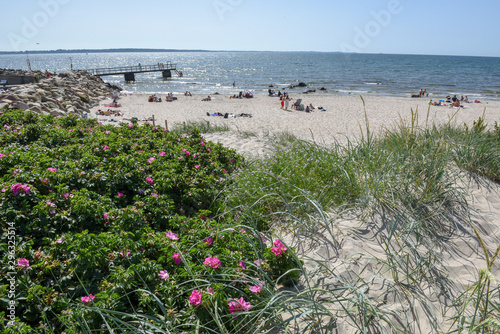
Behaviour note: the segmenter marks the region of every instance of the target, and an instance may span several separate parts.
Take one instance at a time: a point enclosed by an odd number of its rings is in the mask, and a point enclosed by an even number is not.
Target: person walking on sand
[[[285,99],[285,110],[288,110],[289,106],[290,99],[287,95]]]

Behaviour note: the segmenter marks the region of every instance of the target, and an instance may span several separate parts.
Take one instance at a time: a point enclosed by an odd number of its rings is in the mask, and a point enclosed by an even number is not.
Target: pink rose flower
[[[189,298],[189,303],[190,303],[196,306],[200,304],[201,304],[202,300],[202,294],[201,292],[197,290],[193,290]]]
[[[260,283],[260,284],[253,286],[249,287],[249,290],[254,293],[260,293],[262,291],[263,283]]]
[[[165,270],[161,271],[160,271],[158,275],[161,276],[159,277],[165,281],[169,278],[169,275],[167,271]]]
[[[180,254],[178,253],[174,253],[172,257],[175,263],[175,264],[179,264],[182,260]]]
[[[218,257],[213,257],[212,255],[208,257],[207,257],[203,263],[205,265],[214,269],[217,269],[221,264],[220,259],[219,261]]]
[[[243,297],[238,298],[240,299],[235,300],[231,300],[227,302],[229,307],[229,311],[230,313],[234,313],[243,311],[247,311],[251,308],[252,304],[251,306],[250,302],[246,302]]]
[[[109,146],[108,145],[104,145],[103,150],[105,150],[109,149]]]
[[[161,152],[160,151],[159,156],[163,156],[161,157],[165,156],[166,153],[165,152]]]
[[[166,237],[167,237],[172,240],[179,240],[178,236],[176,235],[178,234],[176,234],[171,231],[170,231],[166,233]]]
[[[82,303],[86,304],[93,300],[96,297],[91,294],[89,296],[81,297],[81,299]]]
[[[244,263],[245,262],[239,261],[239,265],[242,269],[246,269],[246,267]]]
[[[133,124],[129,124],[128,126],[130,130],[131,129],[133,128]]]
[[[271,249],[274,254],[278,257],[280,257],[281,256],[283,252],[287,251],[287,249],[282,242],[278,239],[274,241],[274,247]]]
[[[119,198],[123,197],[124,194],[120,192],[118,192],[117,195]]]
[[[25,267],[29,269],[30,267],[29,262],[30,261],[25,258],[20,258],[22,259],[18,259],[18,266],[23,267]]]
[[[210,237],[208,237],[204,239],[204,243],[205,242],[207,246],[209,246],[213,243],[213,239]]]
[[[154,182],[152,178],[148,177],[147,176],[146,180],[151,186]]]
[[[195,167],[194,165],[195,169],[199,169],[200,167],[200,165],[195,165]]]
[[[27,185],[26,184],[24,185],[20,183],[18,183],[11,186],[11,190],[14,194],[14,196],[17,196],[21,191],[25,193],[25,194],[29,194],[30,192],[30,187]]]
[[[148,159],[148,162],[151,163],[156,160],[154,157],[152,157]]]
[[[261,266],[262,265],[264,261],[259,259],[260,260],[255,260],[254,262],[256,266]]]

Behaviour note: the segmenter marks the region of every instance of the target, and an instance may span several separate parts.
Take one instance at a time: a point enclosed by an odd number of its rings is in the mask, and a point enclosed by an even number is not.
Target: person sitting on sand
[[[171,94],[169,92],[166,97],[166,102],[173,102],[173,98]]]
[[[315,108],[312,104],[312,102],[309,106],[309,108],[311,111],[315,109]]]
[[[468,96],[465,96],[463,103],[464,102],[465,103],[469,103]]]
[[[446,103],[451,103],[451,96],[448,95],[446,98]]]
[[[452,107],[456,107],[457,108],[461,106],[460,104],[460,100],[456,99],[454,102],[453,100]]]
[[[202,100],[203,101],[211,101],[211,97],[209,95],[208,97]]]

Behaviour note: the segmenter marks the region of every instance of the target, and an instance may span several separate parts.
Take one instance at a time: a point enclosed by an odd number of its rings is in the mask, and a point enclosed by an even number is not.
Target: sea
[[[431,55],[357,54],[313,52],[176,52],[68,53],[33,54],[28,53],[21,54],[0,54],[0,68],[19,69],[28,69],[28,60],[32,69],[59,73],[69,70],[72,64],[74,70],[86,70],[124,66],[151,65],[170,62],[184,74],[181,78],[173,71],[171,79],[164,80],[160,72],[136,74],[134,83],[126,83],[122,75],[102,77],[104,81],[122,87],[125,92],[136,93],[167,93],[182,94],[187,91],[196,94],[236,94],[241,91],[251,91],[257,94],[267,93],[269,89],[294,92],[303,92],[316,89],[316,93],[394,96],[408,97],[424,88],[432,98],[443,98],[448,95],[467,95],[469,99],[488,100],[500,100],[500,57],[439,56]],[[304,82],[308,87],[287,88]]]

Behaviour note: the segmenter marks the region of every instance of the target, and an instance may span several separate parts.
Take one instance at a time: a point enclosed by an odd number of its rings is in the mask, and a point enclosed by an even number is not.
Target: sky
[[[75,49],[132,48],[226,50],[251,51],[305,51],[451,55],[482,56],[500,57],[498,14],[500,10],[500,1],[496,0],[419,0],[289,0],[285,1],[261,0],[185,0],[181,1],[159,0],[126,1],[122,0],[0,0],[2,19],[0,23],[0,51]]]

